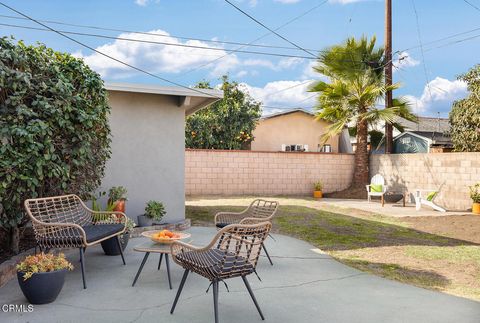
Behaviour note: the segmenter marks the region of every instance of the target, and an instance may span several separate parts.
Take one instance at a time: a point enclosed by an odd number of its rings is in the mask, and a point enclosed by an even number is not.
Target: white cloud
[[[300,64],[305,60],[301,58],[290,57],[288,58],[281,58],[278,62],[274,63],[275,62],[265,59],[247,59],[242,61],[242,65],[251,67],[252,66],[262,67],[270,69],[274,71],[279,71],[291,69],[295,68],[295,67]]]
[[[300,2],[300,0],[275,0],[273,1],[278,2],[284,4],[292,4]]]
[[[420,64],[420,61],[417,60],[412,57],[411,57],[409,53],[404,51],[398,54],[398,58],[393,61],[394,71],[401,70],[406,69],[404,68],[416,66]]]
[[[133,42],[118,40],[95,48],[99,51],[132,65],[146,70],[153,73],[181,73],[191,68],[199,66],[227,54],[224,50],[208,50],[197,48],[193,48],[163,45],[148,43]],[[118,78],[124,78],[132,75],[133,71],[132,69],[97,53],[93,53],[89,55],[84,55],[79,51],[76,55],[83,58],[90,67],[100,73],[103,77]],[[159,37],[152,35],[123,33],[118,36],[122,38],[133,38],[148,41],[159,41],[172,44],[189,45],[207,47],[213,47],[212,45],[196,40],[190,40],[183,42],[171,36],[163,37]],[[240,62],[235,54],[226,56],[226,57],[202,68],[211,69],[211,76],[219,76],[238,66]],[[168,35],[168,33],[162,30],[154,30],[149,33]]]
[[[148,6],[146,5],[152,1],[153,0],[135,0],[134,3],[140,6]],[[161,1],[159,0],[154,0],[155,3],[159,3]]]
[[[304,62],[304,59],[302,58],[294,57],[291,57],[287,58],[283,58],[277,63],[278,68],[283,69],[290,69],[295,67],[300,64]]]
[[[240,78],[245,76],[248,75],[248,71],[244,70],[242,70],[237,73],[235,75],[236,78]]]
[[[266,106],[271,106],[285,108],[312,108],[315,104],[315,97],[314,93],[307,92],[307,91],[313,80],[293,81],[281,80],[283,81],[276,81],[270,82],[261,87],[257,87],[244,83],[240,84],[249,92],[252,97],[258,101],[261,101]]]
[[[458,80],[451,81],[440,77],[436,77],[426,85],[421,96],[417,97],[410,95],[405,96],[406,99],[410,101],[414,112],[423,116],[434,115],[438,112],[440,112],[442,116],[446,116],[451,109],[452,102],[466,96],[468,91],[466,82]]]
[[[131,65],[148,71],[152,73],[167,73],[178,74],[198,67],[209,72],[209,77],[217,77],[229,73],[238,73],[239,77],[249,74],[253,76],[259,74],[254,68],[265,68],[277,72],[294,69],[305,61],[301,58],[289,57],[273,60],[258,58],[248,58],[244,60],[239,59],[235,54],[228,54],[223,48],[209,43],[196,40],[183,41],[171,36],[165,31],[159,29],[150,31],[146,34],[139,34],[123,33],[117,37],[122,38],[139,40],[147,42],[133,42],[122,40],[118,40],[99,46],[96,50]],[[106,78],[115,79],[127,78],[133,76],[136,72],[129,67],[115,61],[98,53],[87,54],[77,51],[74,56],[83,58],[88,65]],[[184,45],[202,47],[217,48],[217,50],[187,47]],[[160,34],[166,36],[160,37],[153,34]],[[167,43],[158,45],[158,42]],[[172,46],[167,44],[178,45]]]
[[[303,79],[317,78],[322,75],[321,74],[315,71],[314,68],[318,63],[316,61],[312,60],[305,66],[305,67],[303,71],[302,78]]]

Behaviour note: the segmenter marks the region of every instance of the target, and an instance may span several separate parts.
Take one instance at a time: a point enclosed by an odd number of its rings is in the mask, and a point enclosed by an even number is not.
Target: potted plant
[[[166,213],[163,203],[161,202],[151,200],[147,202],[147,204],[145,208],[145,214],[143,215],[139,215],[138,218],[138,222],[139,226],[150,226],[154,224],[152,223],[159,223],[163,217]]]
[[[473,186],[470,186],[470,196],[473,202],[472,211],[472,213],[476,214],[480,214],[480,183],[478,183]]]
[[[64,254],[46,254],[42,252],[41,254],[28,256],[21,262],[17,266],[17,276],[20,287],[27,300],[32,304],[44,304],[53,302],[57,297],[63,287],[67,270],[73,270],[72,264],[66,260]]]
[[[120,245],[123,251],[126,247],[130,238],[130,234],[133,230],[135,226],[135,222],[131,219],[127,217],[125,222],[123,216],[120,221],[120,219],[115,216],[117,215],[112,214],[109,223],[118,220],[118,223],[126,223],[126,230],[123,234],[119,236],[120,241]],[[116,237],[112,237],[112,238],[102,241],[101,244],[103,250],[106,255],[113,256],[119,255],[120,253],[116,239]]]
[[[116,211],[125,213],[125,203],[127,199],[127,190],[125,187],[121,186],[117,186],[115,187],[111,187],[108,194],[108,203],[109,205],[113,205],[113,210]]]
[[[314,198],[322,198],[323,196],[322,190],[323,188],[323,183],[320,181],[318,181],[314,183],[314,195],[313,193]]]

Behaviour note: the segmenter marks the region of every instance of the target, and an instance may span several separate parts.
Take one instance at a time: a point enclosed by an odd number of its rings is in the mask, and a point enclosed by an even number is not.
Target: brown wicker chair
[[[119,212],[97,212],[88,208],[78,196],[72,194],[61,196],[32,199],[27,199],[24,203],[26,211],[32,222],[33,227],[38,245],[43,250],[48,250],[52,248],[79,248],[81,265],[82,277],[84,289],[86,288],[84,252],[87,247],[92,246],[110,238],[116,237],[117,244],[120,250],[120,255],[125,266],[125,260],[118,236],[125,232],[126,214]]]
[[[188,275],[190,271],[194,272],[208,279],[213,287],[214,309],[215,323],[218,323],[218,302],[219,282],[230,278],[241,277],[263,321],[264,317],[246,277],[248,275],[254,273],[261,249],[262,244],[271,229],[271,222],[263,222],[255,224],[235,224],[227,226],[221,229],[207,246],[203,248],[198,248],[182,242],[174,242],[171,247],[172,257],[174,261],[185,269],[184,274],[171,309],[170,313],[173,314]]]
[[[239,224],[250,224],[262,222],[267,221],[271,222],[278,209],[279,203],[276,201],[269,201],[261,199],[255,199],[246,209],[241,212],[220,212],[216,214],[214,219],[215,223],[218,228],[222,228],[226,226],[226,225],[238,223]],[[261,245],[271,265],[273,265],[273,263],[266,248],[264,244]]]

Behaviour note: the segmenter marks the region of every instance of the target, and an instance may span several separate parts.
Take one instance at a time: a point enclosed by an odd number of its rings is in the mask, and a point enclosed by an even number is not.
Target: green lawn
[[[465,297],[480,300],[480,247],[473,242],[451,238],[441,235],[424,232],[416,229],[414,224],[390,217],[351,210],[328,207],[308,207],[308,200],[299,202],[298,199],[293,199],[288,203],[283,202],[274,221],[274,231],[280,233],[296,237],[309,242],[347,265],[387,278],[430,289],[438,290]],[[221,211],[238,211],[245,208],[237,205],[229,206],[230,199],[218,199],[213,202],[197,203],[186,207],[187,218],[191,219],[193,225],[212,225],[214,214]]]

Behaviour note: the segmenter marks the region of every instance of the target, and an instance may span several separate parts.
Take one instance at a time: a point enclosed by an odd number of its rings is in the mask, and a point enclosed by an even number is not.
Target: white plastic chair
[[[434,201],[438,194],[432,195],[434,196],[430,199],[427,198],[428,194],[435,192],[439,193],[438,192],[437,190],[426,190],[416,189],[415,192],[415,196],[416,210],[418,211],[420,210],[422,205],[428,206],[440,212],[446,212],[446,210],[435,203]]]
[[[387,185],[385,185],[385,180],[383,176],[379,174],[376,174],[376,175],[372,177],[370,185],[366,185],[366,187],[368,198],[368,202],[371,202],[371,197],[374,196],[378,196],[381,198],[382,206],[384,206],[384,194],[386,193],[387,189]],[[382,192],[372,192],[371,190],[371,186],[373,185],[382,185]]]

